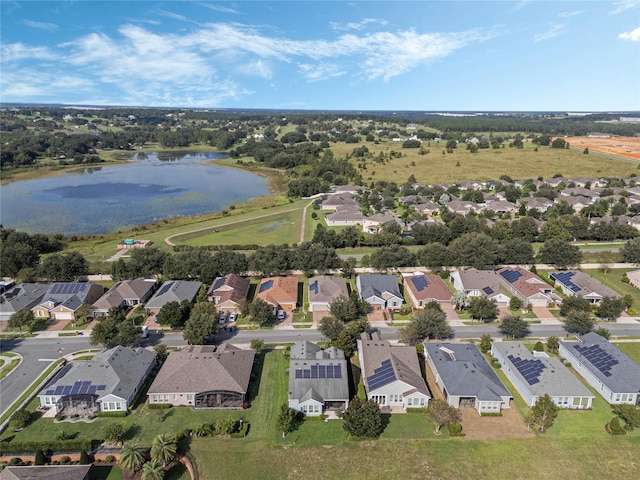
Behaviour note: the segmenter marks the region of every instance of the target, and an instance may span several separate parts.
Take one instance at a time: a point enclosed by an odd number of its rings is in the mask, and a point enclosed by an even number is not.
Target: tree
[[[121,443],[126,432],[124,424],[118,422],[106,424],[104,431],[105,442],[109,444],[117,444]]]
[[[185,306],[176,301],[171,301],[163,305],[157,315],[157,320],[160,325],[167,325],[173,328],[183,326],[188,318],[189,314],[186,310]]]
[[[257,338],[256,339],[252,339],[250,343],[250,348],[255,351],[255,355],[260,355],[265,347],[265,343],[263,339]]]
[[[598,327],[593,330],[596,334],[608,340],[609,340],[611,336],[610,332],[607,328],[603,327]]]
[[[210,336],[214,335],[218,332],[219,326],[217,319],[216,307],[212,303],[206,302],[198,302],[191,310],[189,318],[186,323],[183,332],[183,337],[190,345],[204,345]]]
[[[596,315],[600,318],[607,319],[616,319],[624,311],[626,306],[623,298],[616,298],[606,296],[608,297],[603,297],[596,311]]]
[[[532,409],[532,411],[534,422],[538,427],[540,432],[544,433],[548,428],[552,426],[560,408],[551,400],[553,399],[547,394],[545,394],[538,398]]]
[[[261,326],[269,325],[273,323],[274,319],[274,311],[273,306],[263,300],[259,298],[255,298],[254,301],[249,304],[248,308],[248,312],[254,322],[258,323]]]
[[[96,345],[100,344],[107,348],[115,345],[118,334],[118,327],[119,323],[111,316],[104,317],[106,318],[101,318],[92,330],[91,335],[90,342],[92,345]]]
[[[168,346],[164,344],[161,343],[154,346],[153,349],[160,363],[164,362],[164,361],[167,357],[169,353]]]
[[[512,338],[525,338],[529,330],[529,326],[525,320],[518,316],[506,315],[508,316],[503,317],[500,323],[500,330],[503,334]]]
[[[144,462],[144,457],[142,451],[137,442],[133,441],[126,441],[121,450],[119,464],[124,468],[134,473]]]
[[[427,415],[435,424],[436,428],[434,432],[438,436],[440,433],[441,427],[455,422],[460,422],[462,417],[459,409],[449,405],[446,400],[436,399],[431,399],[427,408]]]
[[[479,347],[482,352],[486,354],[487,353],[491,350],[492,343],[492,339],[490,335],[488,334],[483,334],[480,338]]]
[[[627,241],[623,248],[621,250],[623,261],[629,263],[640,263],[640,237],[636,237]]]
[[[115,340],[115,344],[130,347],[137,344],[141,341],[142,337],[142,332],[141,328],[137,326],[130,320],[127,320],[120,323],[117,327],[117,334]]]
[[[488,320],[497,318],[499,312],[498,309],[497,302],[493,299],[489,299],[485,297],[471,297],[470,300],[469,309],[472,319]]]
[[[577,310],[570,310],[564,318],[565,326],[567,331],[581,335],[583,335],[593,330],[595,324],[595,320],[589,312]]]
[[[156,461],[162,464],[163,468],[166,468],[167,464],[174,459],[177,449],[176,441],[174,437],[166,433],[155,436],[152,441],[150,453],[152,461]]]
[[[21,430],[27,426],[28,426],[31,421],[32,416],[30,412],[26,410],[22,409],[17,411],[13,414],[12,421],[14,430],[17,431]]]
[[[7,325],[9,328],[13,329],[18,328],[21,332],[24,327],[30,332],[35,321],[35,318],[32,311],[27,308],[22,310],[12,314],[9,319]]]
[[[152,460],[143,464],[142,467],[141,480],[160,480],[164,479],[165,473],[164,467],[157,461],[152,459]]]
[[[383,429],[380,409],[377,403],[373,400],[369,400],[365,401],[360,397],[356,395],[350,402],[346,410],[343,415],[343,428],[350,435],[361,438],[377,438],[381,434]]]
[[[369,308],[368,304],[358,298],[357,294],[347,297],[342,295],[333,300],[330,304],[330,314],[336,319],[345,323],[356,319],[364,315],[368,312]]]
[[[565,316],[571,311],[580,311],[591,312],[591,303],[586,299],[582,297],[578,296],[567,296],[563,301],[560,308],[560,316]]]
[[[519,297],[515,296],[512,296],[510,300],[509,305],[509,309],[514,311],[519,310],[522,306],[522,301]]]
[[[462,290],[458,290],[452,295],[451,302],[455,309],[459,311],[468,308],[470,304],[470,300],[466,291]]]
[[[57,254],[50,255],[43,261],[40,270],[43,276],[53,281],[68,282],[77,280],[79,276],[86,275],[89,271],[89,265],[85,258],[79,252],[70,252],[65,255]]]
[[[545,241],[539,253],[540,259],[542,263],[554,265],[561,270],[579,264],[582,258],[582,253],[580,249],[566,240],[558,238],[551,238]]]
[[[282,438],[285,438],[286,434],[294,430],[296,423],[296,419],[299,413],[295,410],[290,408],[286,402],[281,405],[280,411],[276,420],[276,425],[279,430],[282,431]]]
[[[345,325],[342,321],[337,319],[334,317],[329,316],[321,319],[319,325],[318,329],[322,334],[328,338],[333,342],[337,339],[342,331],[345,330]]]
[[[481,269],[497,264],[499,252],[499,247],[498,242],[484,233],[471,232],[464,234],[452,242],[448,247],[450,256],[454,264],[460,266],[469,266]]]
[[[409,325],[402,330],[408,329],[403,332],[404,340],[408,340],[408,344],[414,345],[426,339],[445,339],[451,337],[452,331],[447,321],[446,316],[438,302],[434,301],[428,303],[425,307],[413,316]]]
[[[559,349],[560,341],[560,339],[556,336],[551,336],[547,338],[546,346],[547,344],[547,349],[551,351],[552,352],[557,353]]]

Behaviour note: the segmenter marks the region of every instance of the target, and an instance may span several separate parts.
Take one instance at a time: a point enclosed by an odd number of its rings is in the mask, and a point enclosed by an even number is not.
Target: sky
[[[578,1],[541,0],[519,1],[237,1],[233,2],[141,0],[137,1],[21,1],[1,0],[0,5],[0,102],[159,107],[303,109],[310,110],[543,111],[593,112],[602,111],[640,111],[640,0]]]

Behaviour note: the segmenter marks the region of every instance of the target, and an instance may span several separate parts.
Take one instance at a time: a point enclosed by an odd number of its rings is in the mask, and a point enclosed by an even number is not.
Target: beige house
[[[316,276],[309,279],[308,295],[309,307],[309,311],[315,312],[320,311],[329,313],[331,301],[332,302],[341,296],[348,298],[349,294],[345,278],[340,277],[326,276]]]
[[[283,310],[291,311],[296,307],[298,295],[298,281],[297,277],[291,276],[285,277],[272,277],[262,279],[257,292],[256,297],[268,303],[274,307],[274,310],[279,308]]]
[[[104,287],[88,282],[73,282],[71,283],[55,283],[50,285],[41,302],[31,309],[36,318],[41,318],[59,320],[75,320],[75,312],[84,304],[92,304],[96,301],[104,294]]]
[[[423,309],[430,301],[435,301],[439,303],[450,303],[452,292],[438,275],[434,274],[418,272],[403,274],[403,283],[405,290],[413,304],[414,308]]]

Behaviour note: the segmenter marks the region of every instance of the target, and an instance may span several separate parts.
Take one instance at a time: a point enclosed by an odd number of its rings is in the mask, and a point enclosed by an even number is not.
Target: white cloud
[[[361,22],[351,22],[344,24],[337,22],[330,22],[329,24],[331,28],[337,31],[355,30],[358,31],[364,29],[367,25],[372,24],[377,24],[383,26],[385,26],[389,23],[385,20],[381,19],[368,18],[364,18]]]
[[[630,9],[640,6],[640,1],[636,0],[624,0],[618,1],[613,3],[615,8],[608,13],[611,15],[615,15],[623,12]]]
[[[225,7],[218,5],[206,3],[200,3],[199,5],[209,9],[217,11],[223,13],[240,14],[240,12],[231,8]]]
[[[629,32],[625,32],[621,33],[618,37],[624,40],[636,41],[640,41],[640,27],[639,27]]]
[[[254,61],[250,61],[237,67],[234,71],[241,74],[249,76],[257,76],[266,79],[272,79],[273,75],[273,71],[271,66],[268,61],[260,59]]]
[[[568,18],[582,14],[585,11],[581,10],[579,11],[575,11],[563,12],[559,14],[559,17],[562,18]]]
[[[45,47],[39,47],[27,46],[21,43],[13,43],[13,44],[0,45],[0,56],[2,63],[19,61],[28,59],[51,60],[57,56]]]
[[[32,21],[28,20],[24,20],[22,23],[26,26],[37,29],[48,31],[55,31],[59,28],[57,24],[42,22]]]
[[[554,38],[560,35],[565,33],[566,28],[566,24],[556,24],[552,26],[545,32],[535,35],[533,39],[534,42],[537,42]]]
[[[305,64],[300,64],[298,68],[301,74],[310,82],[315,82],[325,80],[327,79],[344,75],[346,72],[339,69],[338,65],[327,63],[322,63],[317,65]]]

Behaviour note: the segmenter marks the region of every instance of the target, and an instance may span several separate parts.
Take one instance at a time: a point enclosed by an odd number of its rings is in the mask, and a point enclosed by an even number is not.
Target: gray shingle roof
[[[186,299],[192,302],[194,301],[202,284],[201,282],[183,281],[174,281],[173,280],[164,283],[152,298],[147,302],[146,307],[148,309],[159,309],[167,303],[173,301],[181,302]]]
[[[42,465],[40,466],[7,466],[0,474],[0,480],[83,480],[87,478],[91,465]]]
[[[148,394],[167,393],[197,393],[210,391],[223,390],[243,393],[247,392],[255,355],[254,350],[242,350],[230,344],[223,344],[215,353],[211,347],[193,346],[181,351],[175,351],[170,353],[148,391]]]
[[[573,355],[604,384],[613,392],[628,393],[640,392],[640,366],[606,339],[595,333],[590,332],[578,338],[580,342],[567,342],[563,341],[562,344]],[[607,376],[592,364],[576,347],[587,347],[596,345],[607,354],[611,356],[617,363],[611,366],[609,371],[611,375]]]
[[[510,367],[511,371],[530,392],[536,396],[541,396],[548,393],[551,397],[565,396],[595,397],[556,357],[536,357],[520,342],[494,342],[492,348],[500,352]],[[541,372],[538,378],[540,382],[530,385],[508,357],[511,355],[516,358],[527,360],[535,359],[540,361],[544,367]]]
[[[358,275],[356,281],[361,298],[365,300],[374,296],[384,298],[382,297],[383,293],[387,292],[397,297],[402,298],[399,287],[397,278],[393,275],[381,274],[365,274],[361,275]]]
[[[24,283],[15,286],[4,292],[0,297],[0,317],[7,318],[12,314],[20,311],[26,308],[31,308],[40,302],[50,285],[43,283]]]
[[[289,379],[289,399],[297,399],[300,403],[312,398],[319,402],[327,400],[349,400],[349,394],[347,364],[343,351],[333,347],[323,350],[317,345],[305,340],[297,343],[292,348],[290,354]],[[312,365],[340,365],[341,378],[296,378],[295,371],[302,369],[310,369]]]
[[[435,366],[443,384],[450,395],[459,396],[474,396],[481,401],[501,401],[503,397],[511,397],[510,393],[484,358],[478,348],[473,344],[447,343],[425,343],[424,347]],[[454,352],[453,357],[441,349],[443,347]]]
[[[330,303],[340,296],[348,297],[349,295],[345,279],[340,277],[324,276],[316,276],[309,279],[309,302],[313,302]]]

